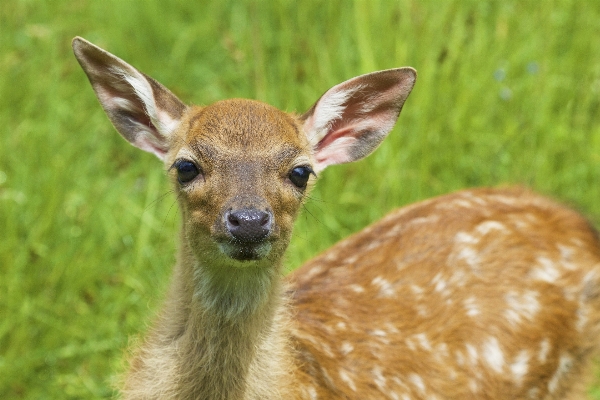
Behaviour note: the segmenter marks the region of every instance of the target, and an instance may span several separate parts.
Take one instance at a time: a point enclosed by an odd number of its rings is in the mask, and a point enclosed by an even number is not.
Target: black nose
[[[226,228],[235,239],[243,243],[253,243],[260,242],[268,236],[272,228],[272,215],[270,212],[253,209],[243,209],[239,210],[232,210],[228,211],[225,217]]]

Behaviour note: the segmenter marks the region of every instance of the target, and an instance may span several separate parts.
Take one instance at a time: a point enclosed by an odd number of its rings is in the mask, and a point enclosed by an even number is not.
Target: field
[[[468,0],[330,1],[122,1],[11,0],[0,3],[0,303],[0,399],[90,399],[114,397],[113,387],[124,365],[125,350],[145,331],[161,300],[173,262],[179,215],[161,163],[153,156],[129,146],[110,125],[71,52],[70,39],[78,34],[119,56],[166,85],[185,102],[203,104],[230,97],[256,98],[288,111],[305,111],[327,88],[359,74],[408,64],[418,70],[419,78],[392,134],[372,156],[355,164],[332,167],[324,173],[297,223],[287,259],[288,270],[398,206],[466,187],[523,184],[575,207],[600,226],[600,1],[489,1]],[[600,399],[599,384],[589,389],[593,398]]]

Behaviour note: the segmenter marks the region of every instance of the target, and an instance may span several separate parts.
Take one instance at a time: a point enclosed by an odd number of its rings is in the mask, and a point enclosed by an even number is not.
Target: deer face
[[[273,107],[256,101],[235,99],[222,101],[203,108],[191,106],[175,135],[165,162],[173,181],[183,216],[186,237],[195,253],[213,258],[230,258],[235,266],[244,267],[264,258],[272,260],[281,256],[288,244],[295,218],[312,181],[313,162],[311,147],[296,118]]]

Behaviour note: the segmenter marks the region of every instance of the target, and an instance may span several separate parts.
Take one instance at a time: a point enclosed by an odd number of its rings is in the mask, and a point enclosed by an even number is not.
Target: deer
[[[287,113],[260,101],[228,98],[206,106],[187,106],[164,86],[112,54],[77,36],[72,43],[74,53],[113,126],[129,143],[158,157],[163,163],[177,199],[181,220],[177,259],[164,305],[141,345],[133,353],[120,391],[125,399],[571,399],[584,397],[593,359],[597,353],[600,322],[600,243],[594,227],[578,212],[523,187],[472,188],[429,199],[399,209],[330,248],[287,275],[283,256],[292,236],[293,224],[318,176],[327,166],[360,160],[373,152],[391,131],[416,80],[416,71],[409,67],[384,70],[355,77],[330,88],[303,114]]]

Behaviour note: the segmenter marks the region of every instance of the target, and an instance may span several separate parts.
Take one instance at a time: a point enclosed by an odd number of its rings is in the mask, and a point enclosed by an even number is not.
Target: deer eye
[[[293,184],[299,188],[304,189],[306,186],[311,173],[314,174],[314,171],[310,167],[306,166],[300,166],[292,169],[288,176],[290,180]]]
[[[200,170],[198,168],[193,162],[186,160],[177,160],[171,168],[175,168],[177,171],[177,176],[179,184],[184,184],[189,182],[193,180],[193,179],[200,174]]]

